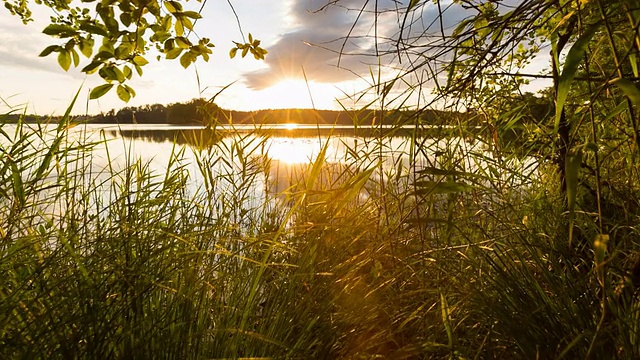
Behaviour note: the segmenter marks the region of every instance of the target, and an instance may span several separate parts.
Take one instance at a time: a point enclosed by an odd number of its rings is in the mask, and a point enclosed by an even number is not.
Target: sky
[[[144,75],[127,83],[138,93],[129,103],[122,103],[113,91],[98,100],[87,100],[90,89],[103,83],[97,75],[87,76],[78,70],[90,62],[84,57],[78,69],[62,70],[57,63],[55,54],[42,58],[37,55],[48,45],[59,44],[60,40],[41,33],[48,23],[51,10],[31,3],[35,21],[25,25],[8,11],[0,10],[0,88],[0,111],[11,107],[26,108],[28,113],[61,115],[79,90],[79,98],[74,114],[94,114],[124,107],[158,103],[163,104],[188,101],[194,98],[210,98],[228,84],[232,84],[215,98],[215,102],[223,108],[238,110],[251,110],[275,108],[302,108],[333,109],[358,107],[370,101],[373,95],[359,98],[360,91],[379,79],[391,78],[397,74],[397,60],[394,55],[376,56],[385,50],[381,43],[377,49],[371,37],[391,38],[397,35],[401,20],[393,9],[403,5],[402,1],[386,0],[371,1],[357,0],[341,0],[326,8],[327,0],[230,0],[209,0],[202,11],[203,18],[196,25],[197,35],[210,38],[215,45],[209,62],[200,61],[184,70],[177,60],[155,60],[155,55],[149,55],[150,64],[144,67]],[[257,61],[251,57],[230,59],[228,54],[235,41],[240,41],[250,33],[262,41],[261,46],[269,51],[264,61]],[[422,10],[413,30],[419,34],[437,15],[436,5],[428,3]],[[445,27],[453,27],[466,16],[462,9],[454,9],[447,12]],[[378,5],[378,20],[375,26],[373,15],[373,5]],[[201,4],[193,2],[187,3],[197,7]],[[234,9],[241,25],[237,24]],[[349,33],[349,41],[342,40]]]

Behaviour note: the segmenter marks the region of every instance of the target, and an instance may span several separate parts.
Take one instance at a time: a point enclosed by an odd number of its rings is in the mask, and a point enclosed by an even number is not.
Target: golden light
[[[298,124],[292,123],[286,123],[288,124],[284,124],[285,129],[290,131],[298,128]]]
[[[320,145],[317,139],[295,138],[283,138],[275,137],[270,139],[267,147],[267,156],[272,160],[278,161],[289,164],[305,164],[315,160],[320,150]]]
[[[332,84],[326,84],[316,83],[311,81],[307,83],[302,79],[285,79],[265,89],[254,92],[251,96],[251,107],[263,109],[310,109],[314,107],[317,109],[333,109],[337,108],[336,98],[341,96],[340,91]]]

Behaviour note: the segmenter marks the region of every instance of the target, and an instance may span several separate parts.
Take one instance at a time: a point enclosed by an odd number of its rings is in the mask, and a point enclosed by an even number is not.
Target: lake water
[[[355,165],[362,171],[377,166],[387,177],[395,177],[398,172],[406,174],[428,167],[443,167],[444,153],[456,146],[460,152],[458,156],[451,154],[458,170],[475,169],[478,164],[473,161],[466,162],[463,153],[483,152],[484,145],[478,142],[472,144],[459,138],[451,138],[450,129],[434,128],[416,132],[412,126],[396,127],[384,127],[322,126],[285,124],[279,125],[219,127],[214,130],[199,127],[145,126],[102,127],[111,153],[111,160],[121,164],[128,154],[149,163],[153,171],[164,171],[175,144],[185,147],[184,160],[194,165],[198,155],[215,153],[219,156],[233,158],[233,162],[237,164],[241,157],[251,159],[262,159],[269,162],[270,179],[276,180],[275,191],[279,192],[289,187],[292,176],[316,160],[322,149],[326,146],[324,162],[328,166]]]
[[[442,168],[459,174],[472,173],[474,182],[478,180],[478,174],[491,174],[491,170],[500,160],[503,173],[492,179],[492,187],[522,186],[532,179],[536,168],[535,159],[529,158],[511,161],[508,166],[483,142],[459,137],[448,128],[438,127],[415,130],[413,126],[397,127],[312,126],[308,125],[221,126],[214,129],[186,126],[150,125],[106,125],[93,124],[74,126],[65,138],[66,147],[95,143],[90,153],[84,152],[81,161],[74,162],[73,167],[80,168],[86,177],[96,182],[105,181],[104,201],[108,201],[109,187],[105,184],[117,173],[137,162],[143,170],[162,177],[172,165],[188,174],[187,190],[192,194],[215,187],[217,191],[240,195],[258,203],[295,187],[299,181],[303,181],[301,176],[324,149],[324,168],[335,175],[348,170],[352,174],[374,168],[373,181],[397,181],[397,186],[409,191],[410,182],[435,183],[443,180]],[[33,148],[46,148],[53,140],[45,136],[33,138],[30,142]],[[15,129],[15,125],[3,125],[2,130],[10,135]],[[10,142],[5,138],[0,143],[8,147]]]
[[[372,136],[381,131],[389,133],[391,129],[366,127],[357,129],[347,126],[328,127],[297,125],[270,125],[257,128],[253,126],[220,127],[214,130],[197,127],[150,126],[129,126],[117,128],[102,128],[108,146],[110,162],[125,166],[127,158],[138,158],[147,163],[154,172],[164,173],[172,153],[178,148],[183,149],[182,158],[192,174],[200,174],[202,170],[198,163],[200,159],[223,158],[213,166],[217,175],[228,175],[235,178],[236,183],[246,183],[242,177],[242,167],[251,166],[250,162],[258,162],[266,167],[264,175],[257,176],[250,185],[253,198],[264,199],[266,192],[273,194],[289,189],[318,157],[325,146],[324,159],[325,166],[339,172],[340,167],[357,164],[358,171],[364,171],[372,167],[378,167],[389,175],[398,171],[408,173],[412,166],[423,167],[435,160],[425,156],[417,156],[412,149],[412,139],[409,135],[410,128],[396,129],[392,135],[378,138]],[[194,177],[192,186],[196,188],[203,185],[198,177]],[[437,146],[438,140],[431,140],[429,147]],[[238,191],[230,186],[231,191]]]

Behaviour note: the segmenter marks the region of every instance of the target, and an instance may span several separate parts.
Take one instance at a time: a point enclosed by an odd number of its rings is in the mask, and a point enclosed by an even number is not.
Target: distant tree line
[[[385,125],[457,125],[462,118],[470,126],[486,126],[485,115],[471,108],[462,113],[453,111],[431,110],[414,111],[410,110],[395,110],[382,112],[378,110],[370,109],[347,111],[304,109],[269,109],[253,111],[240,111],[224,109],[205,99],[194,99],[188,102],[165,105],[157,104],[125,107],[117,111],[113,109],[105,113],[88,116],[79,116],[74,119],[79,122],[114,124],[159,124],[212,126],[216,124],[279,124],[292,123],[301,124],[354,125],[358,126]],[[513,132],[524,123],[541,123],[554,107],[547,96],[540,97],[530,93],[513,96],[513,100],[504,104],[504,112],[517,111],[522,113],[520,124],[511,124],[510,128]],[[24,122],[35,122],[44,117],[32,115],[6,114],[1,117],[0,121],[8,123],[17,122],[21,117]],[[56,116],[49,119],[55,120]]]
[[[370,109],[347,111],[304,109],[268,109],[252,111],[241,111],[224,109],[204,99],[194,99],[185,103],[175,103],[167,105],[155,104],[136,107],[127,107],[91,117],[87,120],[93,123],[151,124],[196,125],[232,124],[284,124],[289,123],[302,124],[355,125],[359,126],[412,124],[443,125],[451,124],[454,119],[460,116],[468,117],[475,114],[471,112],[464,114],[456,112],[432,110],[424,110],[420,112],[405,110],[382,111]]]

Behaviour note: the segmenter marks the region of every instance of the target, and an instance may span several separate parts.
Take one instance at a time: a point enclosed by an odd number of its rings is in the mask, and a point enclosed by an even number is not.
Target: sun
[[[258,96],[253,97],[253,100],[260,102],[261,108],[268,109],[308,109],[312,108],[321,109],[332,109],[336,107],[335,99],[340,96],[339,90],[332,84],[317,83],[312,81],[306,82],[300,79],[292,79],[284,79],[266,89],[258,91]]]

